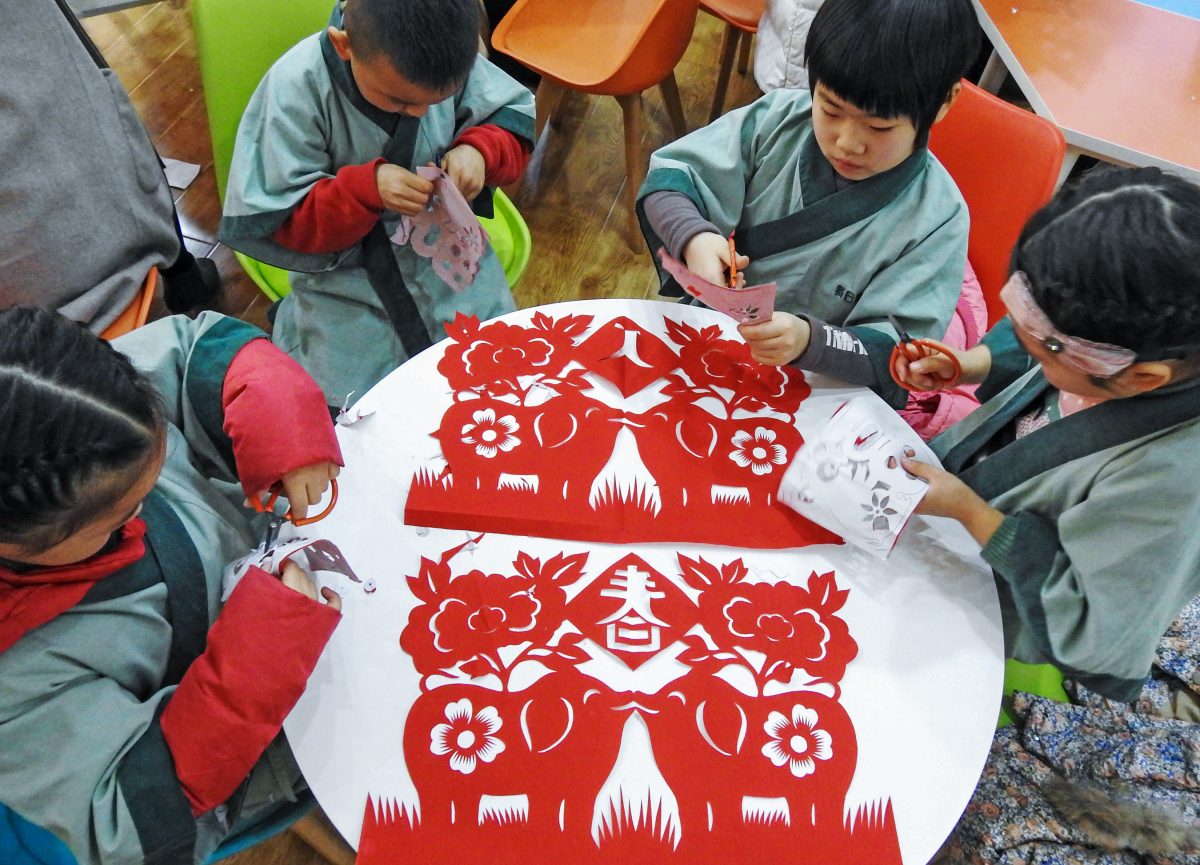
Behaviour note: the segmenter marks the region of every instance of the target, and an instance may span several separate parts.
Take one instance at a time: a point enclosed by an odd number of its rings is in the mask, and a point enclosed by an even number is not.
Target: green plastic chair
[[[223,199],[240,119],[257,84],[277,58],[302,38],[324,28],[333,7],[331,0],[192,0],[191,5],[198,59],[210,129],[218,194]],[[515,286],[523,274],[531,252],[531,240],[527,226],[514,205],[499,189],[494,198],[495,217],[481,220],[511,286]],[[277,301],[291,291],[287,271],[236,252],[244,270],[270,300]]]
[[[1017,690],[1061,702],[1069,702],[1069,698],[1063,686],[1063,673],[1052,664],[1030,664],[1008,659],[1005,665],[1003,692],[1006,703]],[[997,729],[1008,726],[1014,720],[1006,708],[1002,707]]]

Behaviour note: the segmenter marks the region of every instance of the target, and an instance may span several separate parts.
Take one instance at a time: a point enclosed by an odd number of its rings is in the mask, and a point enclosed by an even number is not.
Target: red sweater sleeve
[[[338,170],[335,176],[317,181],[284,223],[271,235],[274,241],[291,250],[308,253],[333,253],[355,246],[371,229],[384,209],[375,178],[376,167],[386,161],[380,158],[368,163],[345,166]]]
[[[207,636],[207,648],[186,671],[162,714],[160,724],[181,785],[195,815],[205,813],[228,799],[281,728],[284,719],[302,694],[323,649],[340,619],[339,611],[305,597],[257,568],[251,568],[234,590]]]
[[[342,464],[341,453],[323,393],[309,375],[291,358],[265,339],[255,339],[243,346],[233,358],[223,382],[224,431],[231,437],[238,476],[248,497],[267,490],[286,473],[295,469],[327,461]]]
[[[485,124],[466,129],[451,145],[467,144],[475,148],[482,154],[485,164],[485,183],[495,186],[504,186],[515,182],[521,178],[528,162],[531,149],[529,143],[497,125]]]

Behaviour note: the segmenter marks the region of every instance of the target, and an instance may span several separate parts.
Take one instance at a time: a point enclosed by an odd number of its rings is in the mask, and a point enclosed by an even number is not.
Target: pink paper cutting
[[[710,282],[696,275],[681,262],[660,248],[659,255],[663,268],[674,278],[687,294],[700,300],[707,306],[729,316],[739,323],[756,323],[768,320],[772,317],[777,289],[776,283],[768,283],[740,288],[732,288]]]
[[[410,245],[419,255],[431,259],[435,273],[455,291],[462,291],[472,283],[479,269],[479,263],[485,251],[485,241],[482,227],[466,199],[443,170],[432,166],[421,166],[415,173],[434,183],[434,189],[424,210],[412,217],[403,216],[391,240],[398,245]]]

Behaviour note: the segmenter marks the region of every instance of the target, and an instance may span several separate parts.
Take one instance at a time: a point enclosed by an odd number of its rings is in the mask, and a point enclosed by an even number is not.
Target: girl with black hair
[[[1117,700],[1134,700],[1143,687],[1161,637],[1181,609],[1200,592],[1200,383],[1200,187],[1154,168],[1096,171],[1064,189],[1026,224],[1013,254],[1013,275],[1001,293],[1010,313],[974,349],[958,354],[965,382],[980,382],[981,408],[931,442],[947,470],[913,461],[907,468],[931,484],[918,512],[956,518],[975,536],[998,578],[1009,654],[1020,661],[1052,663],[1090,690]],[[952,373],[949,358],[936,355],[902,367],[908,383],[934,390]]]
[[[259,496],[278,483],[297,516],[316,503],[338,469],[340,454],[321,391],[304,372],[249,325],[211,313],[156,321],[110,346],[67,319],[39,309],[10,308],[0,314],[0,682],[0,801],[63,839],[81,864],[142,861],[190,863],[204,859],[234,824],[294,795],[302,779],[279,732],[339,618],[340,600],[325,589],[323,605],[307,575],[293,564],[279,578],[253,568],[221,606],[222,567],[254,546],[263,518],[244,507],[243,496]]]

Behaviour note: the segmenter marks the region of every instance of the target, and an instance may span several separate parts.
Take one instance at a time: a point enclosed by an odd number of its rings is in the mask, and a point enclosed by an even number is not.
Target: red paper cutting
[[[372,797],[367,804],[358,857],[359,865],[459,865],[486,852],[489,863],[620,863],[720,865],[750,861],[898,865],[901,861],[889,802],[845,815],[845,798],[858,758],[853,724],[839,700],[838,682],[858,648],[838,613],[848,597],[832,573],[811,574],[803,584],[751,582],[742,559],[713,562],[678,555],[673,574],[662,574],[635,553],[600,562],[595,552],[540,560],[522,552],[502,574],[451,564],[466,544],[423,562],[407,584],[417,600],[400,640],[422,676],[421,693],[407,715],[403,733],[405,762],[420,801],[408,804]],[[665,683],[650,693],[625,688],[613,670],[635,674],[646,664],[675,663]]]
[[[840,538],[775,502],[782,472],[802,443],[794,415],[810,390],[799,370],[756,364],[744,342],[723,337],[719,326],[696,327],[664,316],[661,338],[625,316],[594,326],[592,316],[571,315],[555,318],[538,312],[527,327],[460,316],[446,328],[452,340],[437,366],[455,400],[431,435],[438,440],[445,466],[424,468],[414,476],[406,505],[407,524],[610,542],[672,541],[769,548],[840,542]]]

